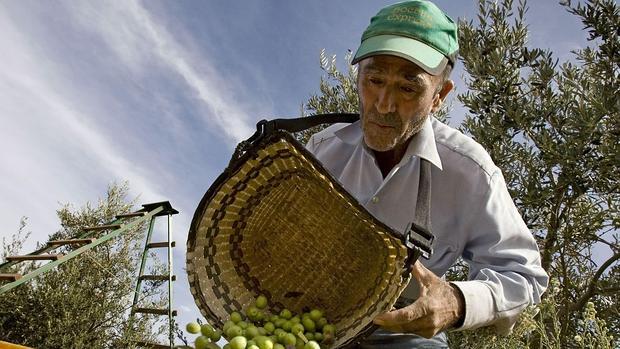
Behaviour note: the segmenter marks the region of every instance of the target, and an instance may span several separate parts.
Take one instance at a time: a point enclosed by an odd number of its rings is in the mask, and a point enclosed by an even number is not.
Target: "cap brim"
[[[385,54],[397,56],[410,61],[419,66],[431,75],[438,75],[442,73],[445,67],[448,62],[448,58],[434,48],[414,39],[395,35],[378,35],[366,39],[362,42],[353,59],[352,64],[356,64],[363,59],[372,56]]]

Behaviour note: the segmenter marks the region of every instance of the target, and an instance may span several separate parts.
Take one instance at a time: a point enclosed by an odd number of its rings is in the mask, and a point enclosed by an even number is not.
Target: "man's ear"
[[[431,109],[431,113],[436,113],[434,112],[438,111],[446,97],[449,93],[454,87],[454,82],[451,80],[446,80],[443,84],[441,88],[435,95],[433,100],[433,104]]]

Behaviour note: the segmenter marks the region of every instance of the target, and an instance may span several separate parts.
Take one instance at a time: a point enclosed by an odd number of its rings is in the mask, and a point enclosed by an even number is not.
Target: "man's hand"
[[[429,338],[457,323],[464,315],[465,307],[463,296],[456,287],[441,279],[417,261],[412,268],[412,276],[419,282],[419,298],[409,306],[379,315],[374,319],[374,323],[392,332],[414,333],[424,337]]]

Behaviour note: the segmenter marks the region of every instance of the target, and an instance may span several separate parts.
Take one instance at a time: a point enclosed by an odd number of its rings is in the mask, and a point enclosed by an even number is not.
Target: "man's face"
[[[359,63],[358,90],[360,101],[360,111],[365,144],[373,150],[383,152],[395,150],[400,150],[408,144],[409,139],[421,129],[429,113],[436,111],[452,86],[450,81],[448,89],[442,87],[442,82],[440,76],[432,76],[410,61],[395,56],[385,55],[377,55],[364,59]]]

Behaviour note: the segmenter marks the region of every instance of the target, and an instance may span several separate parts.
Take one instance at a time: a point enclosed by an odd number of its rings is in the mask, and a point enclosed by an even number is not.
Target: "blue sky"
[[[169,200],[181,213],[174,218],[175,250],[175,295],[181,323],[199,314],[189,293],[184,270],[185,237],[196,206],[214,179],[225,167],[236,143],[249,136],[258,120],[273,117],[291,117],[299,114],[301,103],[318,90],[320,75],[319,54],[322,49],[341,58],[347,51],[356,49],[361,33],[374,13],[389,1],[328,0],[314,1],[54,1],[0,1],[0,142],[0,238],[7,238],[17,231],[20,217],[27,216],[31,238],[22,252],[27,252],[59,227],[55,212],[63,202],[79,206],[103,197],[108,183],[129,180],[132,195],[141,203]],[[570,50],[585,45],[585,35],[579,22],[552,0],[530,0],[529,4],[530,44],[534,46],[553,49],[561,60],[571,57]],[[451,1],[444,0],[435,2],[454,18],[475,18],[477,2],[472,0]],[[451,123],[462,120],[464,110],[455,102]],[[463,91],[462,70],[459,64],[454,76],[459,92]]]

